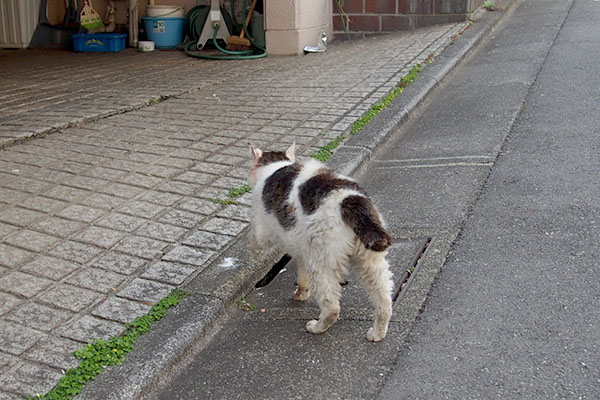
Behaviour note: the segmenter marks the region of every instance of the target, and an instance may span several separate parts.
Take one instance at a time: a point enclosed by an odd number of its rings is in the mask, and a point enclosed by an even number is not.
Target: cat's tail
[[[384,251],[392,244],[392,240],[391,236],[382,225],[379,215],[368,198],[358,195],[352,195],[345,198],[341,204],[341,211],[343,221],[352,228],[354,232],[367,249],[380,252]]]

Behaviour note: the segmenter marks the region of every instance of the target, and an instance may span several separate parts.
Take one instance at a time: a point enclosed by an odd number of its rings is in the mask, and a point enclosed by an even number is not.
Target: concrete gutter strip
[[[152,332],[139,339],[133,352],[128,355],[124,364],[108,368],[94,381],[85,386],[78,399],[96,399],[117,400],[138,399],[166,384],[165,380],[173,368],[183,365],[210,341],[211,337],[218,332],[220,324],[227,318],[227,311],[235,305],[235,301],[252,290],[255,285],[283,255],[278,249],[271,249],[261,256],[261,260],[252,260],[247,250],[247,230],[240,235],[236,241],[218,257],[201,273],[184,284],[184,289],[193,292],[152,328]],[[334,152],[328,163],[330,167],[346,175],[352,175],[368,161],[373,153],[405,122],[410,118],[429,93],[464,59],[478,42],[499,23],[503,13],[483,11],[473,25],[429,65],[409,87],[357,134],[353,136]],[[505,13],[514,1],[505,8]]]

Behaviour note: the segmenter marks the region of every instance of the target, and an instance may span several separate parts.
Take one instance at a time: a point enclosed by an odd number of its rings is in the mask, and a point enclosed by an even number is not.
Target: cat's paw
[[[292,298],[296,301],[304,301],[308,300],[310,296],[310,292],[309,289],[305,288],[298,287],[294,293]]]
[[[326,331],[326,329],[323,329],[318,320],[311,320],[306,324],[306,328],[308,332],[315,334],[320,334]]]
[[[376,334],[375,335],[374,330],[372,327],[368,329],[367,336],[366,336],[369,341],[374,342],[378,342],[383,340],[385,336],[385,334],[378,333]]]

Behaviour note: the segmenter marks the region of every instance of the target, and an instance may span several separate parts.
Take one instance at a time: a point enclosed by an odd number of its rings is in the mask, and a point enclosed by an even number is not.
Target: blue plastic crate
[[[103,33],[98,33],[94,34],[72,34],[74,50],[76,52],[118,52],[124,50],[127,34]]]

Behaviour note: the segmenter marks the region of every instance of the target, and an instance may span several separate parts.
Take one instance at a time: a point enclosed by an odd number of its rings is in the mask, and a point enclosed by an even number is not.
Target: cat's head
[[[288,161],[295,162],[295,142],[287,148],[286,152],[272,151],[264,151],[264,152],[260,149],[252,146],[250,147],[252,152],[253,158],[253,162],[250,174],[250,185],[253,186],[256,182],[257,177],[256,172],[259,168],[270,164],[276,162],[284,161]]]

